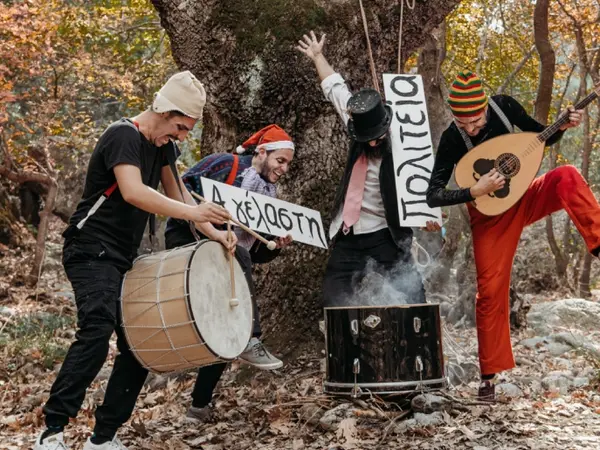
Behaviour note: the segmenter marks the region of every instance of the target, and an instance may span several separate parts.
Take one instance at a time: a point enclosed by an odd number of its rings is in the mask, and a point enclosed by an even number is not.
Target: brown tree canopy
[[[204,111],[203,154],[230,151],[252,132],[270,123],[277,123],[289,132],[297,145],[297,154],[289,174],[278,188],[280,197],[304,206],[320,210],[327,228],[335,190],[345,163],[348,140],[343,127],[333,109],[324,99],[312,64],[294,49],[298,39],[311,30],[329,35],[324,53],[333,66],[344,75],[353,90],[372,85],[365,39],[358,1],[270,0],[217,1],[213,0],[152,0],[171,39],[173,56],[180,69],[189,69],[205,83],[209,103]],[[327,252],[298,244],[284,252],[284,256],[262,269],[257,286],[263,313],[263,324],[272,333],[290,338],[308,330],[315,331],[321,303],[321,284],[326,262]],[[377,72],[397,72],[398,33],[400,18],[400,3],[378,0],[364,2]],[[416,0],[414,10],[404,9],[403,57],[422,46],[427,35],[442,22],[459,0]]]

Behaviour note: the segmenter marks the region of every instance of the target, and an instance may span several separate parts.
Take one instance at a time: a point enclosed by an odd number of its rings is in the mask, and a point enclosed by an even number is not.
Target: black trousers
[[[109,379],[103,403],[95,412],[96,422],[94,431],[97,435],[112,438],[120,426],[129,419],[140,391],[147,377],[147,370],[139,364],[129,349],[120,324],[119,297],[122,277],[132,263],[100,242],[80,242],[76,239],[65,244],[63,251],[63,264],[74,291],[77,308],[78,328],[75,341],[71,346],[51,390],[49,398],[43,409],[47,426],[62,427],[67,425],[70,417],[75,418],[84,400],[86,391],[104,364],[109,351],[109,341],[113,333],[117,332],[117,345],[119,352]]]
[[[198,370],[198,373],[192,394],[192,405],[195,407],[205,407],[212,401],[213,393],[220,379],[222,374],[227,367],[227,363],[219,363],[208,366],[202,367]],[[243,270],[252,298],[254,322],[253,325],[253,337],[260,337],[261,333],[259,312],[255,296],[255,288],[252,276],[252,262],[250,254],[247,249],[237,245],[235,256]],[[191,233],[185,233],[167,232],[165,236],[165,243],[167,249],[183,246],[192,243],[190,239]]]
[[[336,237],[326,269],[323,287],[324,307],[347,306],[368,306],[363,304],[359,304],[356,294],[361,281],[368,272],[373,272],[377,273],[390,282],[395,289],[406,295],[407,303],[425,303],[425,292],[421,276],[417,270],[411,252],[409,240],[404,247],[399,247],[393,240],[388,228],[371,233],[355,235],[351,232],[347,235],[339,233]],[[372,298],[370,304],[377,305],[377,298]]]

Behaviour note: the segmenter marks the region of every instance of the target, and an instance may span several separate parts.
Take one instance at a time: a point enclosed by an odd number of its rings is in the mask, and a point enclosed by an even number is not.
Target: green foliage
[[[38,361],[46,368],[52,368],[55,363],[63,359],[68,349],[68,343],[60,338],[61,331],[73,329],[75,320],[71,317],[66,317],[50,314],[30,315],[20,317],[7,325],[0,337],[0,350],[7,348],[10,355],[21,355],[28,354]]]
[[[62,2],[58,0],[30,0],[0,5],[0,93],[0,125],[3,139],[16,162],[24,165],[31,161],[27,149],[33,146],[68,152],[91,151],[95,138],[111,122],[121,116],[136,114],[151,102],[153,94],[175,68],[170,55],[169,43],[165,33],[160,27],[157,14],[147,0],[120,1],[108,0]]]

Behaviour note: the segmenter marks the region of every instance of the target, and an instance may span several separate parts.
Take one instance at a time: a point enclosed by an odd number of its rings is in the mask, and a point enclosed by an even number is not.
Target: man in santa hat
[[[237,154],[225,153],[212,154],[204,158],[185,173],[181,178],[189,190],[203,195],[201,181],[202,177],[221,182],[253,192],[275,198],[276,194],[276,184],[282,176],[287,173],[294,156],[294,144],[288,134],[279,126],[272,124],[255,133],[235,150]],[[255,297],[255,289],[252,277],[252,263],[268,263],[277,256],[281,250],[292,242],[291,236],[275,239],[278,248],[270,250],[253,236],[239,228],[234,227],[237,244],[235,255],[243,270],[252,295],[254,322],[253,334],[246,349],[240,356],[241,360],[262,370],[274,370],[282,367],[283,363],[266,349],[260,339],[261,333],[258,308]],[[226,362],[200,368],[192,396],[192,405],[187,414],[189,420],[207,420],[211,414],[210,404],[214,390],[226,366]],[[179,247],[196,241],[187,223],[174,219],[169,219],[165,235],[167,248]],[[213,239],[209,232],[204,238]]]

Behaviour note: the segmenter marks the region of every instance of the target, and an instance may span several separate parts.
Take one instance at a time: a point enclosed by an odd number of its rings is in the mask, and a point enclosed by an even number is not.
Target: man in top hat
[[[389,131],[392,118],[392,109],[384,104],[378,92],[372,89],[364,89],[352,95],[341,75],[335,72],[322,53],[325,40],[325,34],[319,41],[312,32],[299,41],[297,49],[312,60],[317,70],[325,96],[332,103],[346,126],[351,140],[345,170],[336,194],[330,231],[333,247],[326,269],[323,289],[325,306],[349,306],[358,300],[354,297],[358,283],[371,268],[368,263],[372,259],[376,264],[374,269],[392,282],[397,290],[405,294],[407,303],[425,303],[425,295],[421,277],[416,269],[411,252],[413,232],[411,228],[400,226],[397,196]],[[432,231],[441,229],[433,222],[429,222],[428,229]]]
[[[427,202],[432,207],[467,203],[470,219],[477,275],[476,315],[481,381],[478,395],[483,400],[495,400],[494,374],[515,367],[510,338],[510,325],[509,288],[512,263],[523,228],[561,209],[566,209],[584,239],[589,250],[597,257],[600,250],[600,207],[588,185],[575,167],[568,165],[557,168],[534,180],[519,202],[502,214],[495,216],[485,216],[469,204],[475,199],[500,189],[506,181],[494,168],[469,189],[448,189],[447,185],[455,165],[472,147],[492,138],[512,132],[514,126],[525,132],[541,132],[546,128],[527,114],[524,108],[512,96],[496,95],[488,98],[477,75],[469,71],[459,73],[451,86],[448,101],[454,120],[441,136],[427,195]],[[564,130],[579,125],[583,113],[569,108],[569,122],[562,126],[561,131],[547,141],[546,145],[552,145],[561,138]]]
[[[210,155],[200,161],[186,172],[182,178],[187,188],[203,196],[201,181],[202,177],[221,182],[253,192],[275,198],[276,194],[276,184],[288,171],[294,156],[295,147],[289,135],[279,126],[272,124],[255,133],[236,149],[236,155],[229,153],[219,153]],[[252,296],[253,305],[254,327],[252,337],[245,351],[240,356],[241,360],[263,370],[274,370],[282,367],[283,363],[269,352],[260,340],[261,332],[259,314],[252,275],[252,263],[268,263],[280,254],[281,249],[289,245],[292,240],[291,236],[275,239],[278,248],[272,251],[250,234],[235,226],[235,233],[237,240],[235,255],[243,270]],[[187,419],[204,421],[210,417],[213,392],[227,364],[221,363],[200,368],[192,394],[192,404],[187,413]],[[187,223],[172,219],[168,219],[165,239],[167,248],[173,248],[196,242]],[[205,237],[213,238],[212,233],[218,231],[214,228],[203,232]]]
[[[122,119],[110,125],[99,138],[90,160],[83,195],[64,235],[63,264],[74,291],[78,318],[78,330],[50,392],[50,396],[43,409],[47,428],[36,440],[34,450],[68,450],[63,438],[63,430],[71,418],[75,418],[82,404],[86,392],[106,360],[111,336],[116,331],[118,352],[107,386],[103,404],[97,408],[94,433],[84,446],[84,450],[116,450],[125,448],[116,436],[117,429],[130,417],[138,395],[147,377],[147,370],[140,365],[129,349],[119,319],[118,305],[122,276],[132,265],[150,214],[162,214],[194,222],[200,230],[211,227],[210,222],[221,224],[231,218],[226,210],[214,204],[197,205],[189,194],[181,194],[182,181],[173,169],[178,150],[173,141],[182,141],[201,117],[206,98],[203,85],[188,71],[172,76],[156,95],[151,108],[130,119]],[[226,233],[214,237],[228,246]],[[166,196],[156,191],[159,181],[163,186]]]

